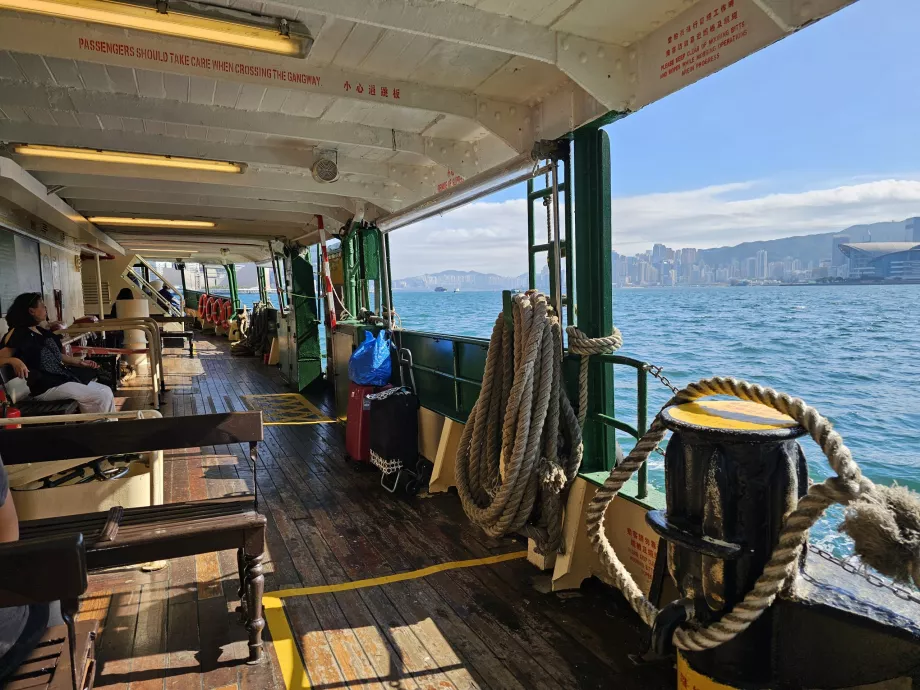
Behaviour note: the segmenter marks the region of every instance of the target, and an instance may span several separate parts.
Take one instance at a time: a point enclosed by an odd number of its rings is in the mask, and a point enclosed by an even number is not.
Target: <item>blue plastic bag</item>
[[[354,351],[349,360],[349,377],[351,381],[359,385],[383,386],[389,383],[391,375],[391,361],[390,344],[384,331],[380,331],[376,339],[371,332],[365,331],[365,341]]]

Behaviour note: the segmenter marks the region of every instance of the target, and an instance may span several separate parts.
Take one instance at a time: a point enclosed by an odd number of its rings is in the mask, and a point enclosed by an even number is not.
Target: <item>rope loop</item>
[[[920,586],[920,496],[902,487],[879,487],[865,477],[840,436],[820,413],[798,398],[734,378],[713,377],[690,384],[675,394],[664,407],[691,402],[711,395],[726,395],[765,405],[790,417],[800,424],[821,448],[835,474],[824,482],[812,484],[785,521],[769,561],[751,590],[733,609],[706,627],[678,627],[671,640],[680,650],[699,651],[715,648],[741,634],[771,605],[786,581],[795,571],[797,560],[810,529],[830,505],[839,503],[849,507],[840,529],[853,537],[856,553],[865,563],[896,580]],[[623,485],[646,460],[668,432],[658,414],[648,430],[621,464],[613,469],[588,506],[586,524],[588,536],[608,575],[647,625],[652,626],[659,610],[646,598],[616,554],[605,533],[604,524],[606,510]]]

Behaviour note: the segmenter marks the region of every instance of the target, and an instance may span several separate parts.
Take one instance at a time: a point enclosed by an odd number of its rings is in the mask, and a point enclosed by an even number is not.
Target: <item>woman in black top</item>
[[[25,293],[18,296],[8,310],[6,320],[9,329],[0,341],[0,366],[11,365],[16,375],[27,379],[32,399],[44,401],[70,399],[78,401],[81,413],[114,412],[114,398],[110,388],[92,380],[92,373],[85,370],[99,367],[96,362],[65,355],[59,337],[39,325],[47,320],[47,311],[40,293]]]

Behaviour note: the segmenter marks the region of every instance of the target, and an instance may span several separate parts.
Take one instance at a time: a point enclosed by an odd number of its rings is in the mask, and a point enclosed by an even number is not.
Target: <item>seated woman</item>
[[[98,364],[90,360],[84,360],[64,354],[60,338],[39,325],[47,320],[47,311],[40,293],[23,293],[16,298],[7,312],[6,319],[9,330],[0,341],[0,366],[11,365],[17,376],[27,379],[32,399],[43,401],[70,399],[77,401],[81,412],[85,413],[114,412],[114,397],[110,388],[92,380],[92,373],[84,370],[98,368]]]

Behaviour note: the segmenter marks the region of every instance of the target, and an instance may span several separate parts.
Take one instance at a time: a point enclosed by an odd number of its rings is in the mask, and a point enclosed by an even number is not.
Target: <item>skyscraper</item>
[[[766,250],[759,250],[756,254],[757,278],[762,279],[769,278],[769,266],[767,252]]]

